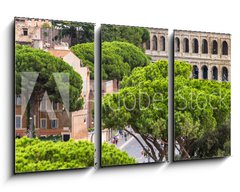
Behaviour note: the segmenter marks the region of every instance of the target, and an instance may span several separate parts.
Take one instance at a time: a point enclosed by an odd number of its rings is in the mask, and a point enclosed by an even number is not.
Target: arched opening
[[[176,37],[175,40],[175,52],[180,52],[180,41],[178,37]]]
[[[198,53],[199,51],[199,44],[197,39],[195,38],[194,37],[192,47],[193,53]]]
[[[158,45],[157,40],[157,38],[154,34],[152,41],[153,48],[152,46],[152,48],[153,50],[157,50]]]
[[[228,45],[226,41],[223,41],[222,46],[222,55],[228,55]]]
[[[202,68],[202,75],[203,79],[208,79],[208,70],[207,66],[204,65]]]
[[[216,40],[213,40],[212,45],[212,54],[218,54],[218,44]]]
[[[207,54],[208,52],[208,43],[206,39],[203,39],[202,42],[202,52],[203,54]]]
[[[192,76],[194,79],[198,79],[199,77],[199,70],[197,66],[195,64],[193,67]]]
[[[147,40],[146,43],[146,50],[150,50],[150,40]]]
[[[183,50],[185,53],[189,53],[189,40],[186,38],[184,38],[183,43]]]
[[[222,70],[222,81],[228,81],[228,69],[225,67],[223,67]]]
[[[218,70],[216,66],[215,65],[212,69],[212,79],[214,80],[218,80]]]
[[[162,36],[160,38],[160,51],[165,51],[165,38],[166,37]]]

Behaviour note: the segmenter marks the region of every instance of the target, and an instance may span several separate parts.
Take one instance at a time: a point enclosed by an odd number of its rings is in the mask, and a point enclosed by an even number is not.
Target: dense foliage
[[[67,37],[68,38],[70,39],[70,46],[74,46],[74,45],[82,43],[93,42],[94,40],[94,25],[93,23],[75,22],[65,21],[61,21],[53,20],[52,23],[54,28],[58,29],[59,31],[59,32],[54,38],[53,36],[53,40],[60,40]]]
[[[105,41],[109,42],[116,41],[128,42],[131,43],[140,48],[142,48],[143,43],[149,40],[150,39],[150,35],[149,31],[145,28],[141,27],[125,26],[109,25],[102,25],[101,28],[101,37],[103,42]]]
[[[39,74],[36,82],[28,82],[35,84],[33,92],[31,98],[32,101],[36,101],[37,98],[41,98],[46,91],[47,91],[49,98],[53,101],[57,102],[62,103],[62,99],[56,83],[54,78],[53,73],[65,73],[69,75],[69,81],[63,81],[60,88],[65,88],[69,89],[69,97],[70,111],[74,111],[78,110],[82,107],[83,103],[82,97],[80,99],[82,87],[82,79],[80,75],[68,64],[61,59],[51,55],[51,54],[42,50],[35,49],[28,46],[20,45],[16,45],[16,94],[21,94],[21,76],[22,72],[38,72]]]
[[[151,152],[145,151],[156,161],[163,160],[163,158],[167,158],[167,133],[168,111],[168,61],[158,61],[143,67],[138,67],[133,70],[130,76],[125,76],[121,83],[121,88],[118,93],[104,96],[103,101],[103,128],[123,129],[130,124],[134,131],[134,132],[140,134],[143,140],[149,148]],[[154,153],[157,148],[158,154]],[[142,143],[142,147],[144,148],[144,144]]]
[[[103,143],[102,146],[102,156],[101,158],[102,162],[102,166],[109,166],[120,165],[124,165],[135,164],[136,162],[135,158],[129,157],[127,153],[123,151],[121,151],[115,147],[115,146],[111,144]]]
[[[175,78],[174,90],[175,90],[174,98],[175,112],[175,137],[181,158],[182,159],[222,156],[222,151],[225,145],[226,153],[230,154],[230,149],[226,149],[230,139],[230,107],[231,95],[230,90],[231,84],[228,82],[220,82],[209,80],[189,79],[192,70],[192,66],[183,62],[175,62],[175,71],[177,71]]]
[[[38,139],[32,139],[25,137],[20,139],[16,139],[16,172],[20,173],[21,172],[47,171],[53,170],[70,169],[89,167],[94,165],[94,144],[90,142],[86,141],[77,141],[71,140],[67,142],[63,142],[59,141],[58,142],[48,141],[42,141]],[[119,163],[124,164],[128,164],[135,163],[135,160],[127,155],[127,153],[119,151],[115,146],[104,143],[102,148],[104,152],[102,158],[102,165],[116,165]]]
[[[66,169],[81,168],[86,167],[93,166],[94,162],[94,145],[87,141],[80,141],[76,142],[72,140],[65,142],[42,141],[38,139],[31,139],[24,137],[20,139],[16,139],[16,172],[25,172],[42,171],[55,170]]]
[[[29,137],[34,137],[34,121],[29,121],[30,117],[32,120],[34,115],[34,110],[40,106],[37,106],[42,99],[46,92],[50,100],[59,103],[64,103],[67,110],[72,111],[80,110],[83,105],[83,100],[81,96],[82,84],[82,79],[80,75],[68,64],[61,59],[51,55],[51,54],[42,50],[35,49],[28,46],[20,45],[16,45],[16,65],[15,69],[16,85],[16,94],[19,95],[25,93],[23,97],[27,97],[31,93],[29,100],[27,104],[27,125]],[[22,86],[22,81],[25,82]]]
[[[113,41],[115,42],[102,42],[102,57],[101,61],[102,69],[102,79],[112,80],[114,79],[121,80],[125,75],[129,75],[132,69],[136,67],[146,66],[149,62],[149,58],[142,52],[142,50],[132,44],[125,42],[119,42]],[[81,44],[71,47],[71,49],[83,62],[84,66],[89,66],[91,73],[91,79],[94,75],[94,43],[87,43],[85,44]]]
[[[175,61],[174,101],[175,127],[175,137],[176,141],[175,146],[179,151],[180,159],[185,159],[205,157],[213,157],[222,155],[229,152],[230,123],[230,83],[205,80],[192,79],[190,76],[192,70],[192,66],[185,62]],[[125,76],[121,83],[121,88],[118,93],[104,96],[103,101],[103,128],[123,129],[129,125],[133,128],[134,132],[139,134],[150,149],[150,157],[156,161],[162,160],[167,154],[167,138],[168,104],[168,61],[158,61],[143,67],[134,68],[130,76]],[[208,153],[204,151],[212,151]]]

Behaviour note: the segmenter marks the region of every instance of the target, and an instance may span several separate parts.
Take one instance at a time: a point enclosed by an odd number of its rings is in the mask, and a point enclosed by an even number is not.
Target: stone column
[[[208,69],[208,80],[212,80],[213,75],[212,70],[212,66],[210,65],[206,65]]]

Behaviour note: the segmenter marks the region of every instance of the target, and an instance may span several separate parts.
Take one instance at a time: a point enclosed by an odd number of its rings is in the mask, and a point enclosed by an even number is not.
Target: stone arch
[[[208,79],[208,67],[205,65],[203,65],[201,69],[202,69],[202,78],[204,79]]]
[[[154,35],[152,39],[152,48],[153,50],[157,50],[158,48],[158,44],[156,35]]]
[[[165,38],[166,37],[162,36],[160,38],[160,51],[165,51]]]
[[[216,66],[213,66],[212,69],[212,79],[214,80],[218,80],[218,70]]]
[[[188,53],[189,53],[189,39],[188,38],[184,38],[183,41],[183,52]]]
[[[222,81],[228,81],[228,71],[227,67],[222,67]]]
[[[218,54],[218,44],[216,40],[213,40],[212,43],[212,54]]]
[[[228,43],[225,41],[223,41],[222,44],[222,55],[228,55]]]
[[[202,42],[202,53],[204,54],[208,54],[208,41],[205,39],[203,39]]]
[[[199,69],[197,65],[193,65],[192,76],[194,79],[199,79]]]
[[[192,44],[192,52],[195,53],[199,53],[199,44],[197,39],[195,38],[194,37]]]
[[[177,36],[175,39],[174,46],[175,44],[175,52],[180,52],[180,40]]]

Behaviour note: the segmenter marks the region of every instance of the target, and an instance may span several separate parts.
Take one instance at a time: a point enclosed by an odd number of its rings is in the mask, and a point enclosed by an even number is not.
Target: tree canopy
[[[124,165],[135,164],[136,162],[137,161],[133,158],[128,156],[128,155],[125,151],[121,151],[115,147],[115,146],[111,144],[103,143],[102,145],[102,149],[101,154],[102,154],[101,158],[102,162],[101,161],[102,166],[109,166],[120,165]]]
[[[61,96],[53,75],[53,73],[65,73],[69,75],[69,82],[63,83],[62,86],[66,86],[69,90],[69,97],[70,111],[75,111],[80,109],[83,105],[83,101],[81,97],[82,83],[82,79],[80,75],[68,64],[61,59],[53,56],[49,53],[42,50],[35,49],[28,46],[20,45],[16,45],[16,94],[21,94],[21,72],[38,72],[39,74],[31,97],[34,101],[37,98],[42,97],[45,91],[47,91],[49,98],[53,101],[57,102],[62,103]]]
[[[135,133],[139,134],[150,149],[150,153],[151,158],[157,161],[167,157],[167,136],[168,114],[168,61],[158,61],[143,67],[136,67],[129,76],[125,76],[121,83],[121,88],[118,93],[105,95],[103,99],[103,104],[102,108],[103,116],[103,128],[123,129],[127,126],[131,126]],[[207,146],[196,148],[195,142],[201,142],[208,137],[214,139],[209,135],[214,135],[217,140],[217,144],[212,141],[215,146],[215,152],[220,154],[224,147],[221,145],[229,146],[227,140],[222,142],[220,136],[223,132],[227,133],[226,127],[229,128],[230,110],[230,83],[205,80],[197,80],[190,77],[192,69],[192,65],[185,62],[175,61],[174,101],[175,133],[176,146],[179,150],[181,159],[197,158],[203,155],[203,149]],[[223,131],[215,132],[220,129]]]
[[[127,26],[109,25],[105,24],[101,26],[101,38],[103,42],[108,41],[106,42],[118,41],[131,43],[140,48],[142,48],[143,43],[149,40],[150,38],[150,34],[148,30],[146,28],[142,27]]]
[[[53,27],[59,30],[59,34],[55,36],[53,40],[60,40],[65,37],[68,37],[70,40],[70,46],[74,46],[74,45],[82,43],[93,42],[94,40],[94,25],[93,23],[75,22],[65,21],[61,21],[53,20],[52,23]]]
[[[141,49],[137,47],[132,44],[125,42],[119,42],[113,41],[115,42],[102,42],[102,57],[101,61],[102,67],[102,79],[112,80],[114,79],[121,80],[125,75],[129,75],[132,69],[136,67],[146,66],[149,62],[149,58],[143,53]],[[71,50],[82,60],[84,65],[89,67],[91,72],[91,78],[93,78],[94,72],[94,43],[87,43],[85,44],[79,44],[72,47],[71,46]]]
[[[123,129],[127,126],[131,126],[135,133],[139,134],[150,149],[150,157],[156,161],[164,160],[162,159],[167,157],[167,133],[168,111],[168,61],[157,61],[146,66],[134,68],[130,76],[125,76],[121,83],[121,88],[118,93],[112,94],[107,94],[103,99],[103,105],[102,109],[103,113],[103,128]],[[158,154],[154,153],[157,148]],[[143,149],[145,144],[141,143]]]
[[[230,127],[230,99],[231,95],[230,86],[231,86],[229,82],[219,82],[212,80],[202,80],[189,78],[192,70],[192,65],[183,62],[177,61],[175,63],[175,75],[174,88],[175,92],[174,96],[175,116],[175,139],[178,144],[177,147],[181,156],[181,159],[198,158],[203,157],[203,152],[206,157],[214,157],[218,155],[218,151],[223,148],[224,143],[229,141],[230,135],[228,134],[223,137],[222,132],[229,133]],[[208,148],[203,146],[203,140],[206,145],[208,142]],[[211,153],[206,153],[211,149]]]
[[[20,139],[16,139],[16,164],[15,169],[17,173],[26,172],[45,171],[67,169],[73,169],[94,166],[94,144],[90,142],[81,140],[82,141],[77,141],[71,140],[67,142],[63,142],[59,141],[58,142],[48,141],[42,141],[39,139],[32,139],[25,137]],[[115,165],[119,163],[124,164],[128,164],[135,163],[135,159],[128,156],[126,152],[122,152],[111,145],[104,143],[102,149],[103,147],[104,154],[102,158],[102,165]]]

